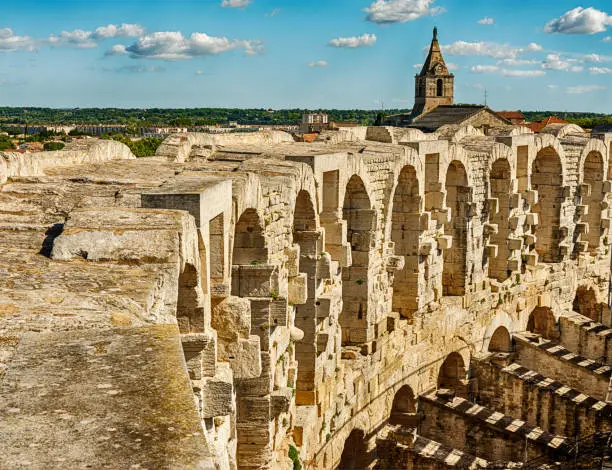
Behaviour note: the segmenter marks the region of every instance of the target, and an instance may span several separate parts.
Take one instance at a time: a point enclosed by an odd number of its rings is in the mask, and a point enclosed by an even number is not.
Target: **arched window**
[[[442,97],[443,95],[443,81],[442,79],[438,79],[437,82],[437,95],[438,97]]]

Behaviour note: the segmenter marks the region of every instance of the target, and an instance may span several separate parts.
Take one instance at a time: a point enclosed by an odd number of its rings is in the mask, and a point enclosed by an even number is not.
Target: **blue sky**
[[[456,77],[456,102],[483,103],[486,88],[491,108],[502,109],[612,112],[612,6],[610,0],[486,0],[109,0],[99,1],[2,0],[0,22],[0,105],[70,107],[236,107],[379,108],[412,107],[415,66],[422,63],[433,25],[437,25],[447,64],[451,64]]]

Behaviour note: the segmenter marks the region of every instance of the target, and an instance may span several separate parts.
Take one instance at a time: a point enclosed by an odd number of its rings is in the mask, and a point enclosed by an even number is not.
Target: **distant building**
[[[478,105],[454,105],[454,75],[450,73],[445,63],[438,40],[438,30],[434,28],[432,41],[430,46],[429,53],[420,73],[415,76],[415,104],[411,113],[399,114],[386,117],[381,124],[392,126],[417,128],[426,132],[433,132],[445,125],[471,125],[475,127],[491,127],[507,125],[512,123],[486,106]]]
[[[316,113],[305,113],[302,118],[302,122],[300,126],[300,132],[305,134],[319,132],[329,129],[329,118],[327,113],[318,112]]]
[[[550,116],[540,121],[534,122],[527,125],[533,132],[538,133],[542,131],[545,127],[551,124],[568,124],[568,122],[562,119],[558,118],[554,116]]]
[[[497,114],[503,118],[511,122],[516,125],[524,125],[527,120],[525,116],[522,112],[517,110],[518,111],[498,111]]]

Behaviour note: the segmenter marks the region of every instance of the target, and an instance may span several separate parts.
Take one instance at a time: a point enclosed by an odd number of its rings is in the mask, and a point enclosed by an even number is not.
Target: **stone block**
[[[288,326],[288,309],[287,300],[282,298],[270,300],[270,325],[275,327],[278,326]]]
[[[534,253],[530,253],[526,255],[525,256],[525,261],[527,265],[532,266],[536,266],[538,262],[538,255],[535,251]]]
[[[587,241],[577,241],[575,244],[575,248],[576,252],[583,253],[585,253],[589,251],[588,249],[589,247],[589,242]]]
[[[531,246],[535,244],[537,240],[537,239],[536,235],[532,234],[525,234],[524,237],[524,244],[527,246]]]
[[[223,416],[231,414],[234,410],[233,403],[233,387],[231,378],[221,377],[217,377],[206,381],[202,386],[202,408],[201,413],[203,418],[211,418],[219,416]]]
[[[610,219],[608,218],[602,218],[601,221],[601,227],[604,229],[609,229],[611,225]]]
[[[509,226],[512,230],[516,230],[518,227],[520,223],[521,218],[518,216],[513,216],[509,218],[508,222]]]
[[[433,243],[431,242],[425,242],[420,245],[420,247],[419,251],[421,255],[425,255],[426,256],[432,253],[433,251]]]
[[[496,258],[498,255],[498,245],[489,244],[485,246],[485,252],[488,257],[492,258]]]
[[[487,200],[487,208],[490,215],[494,215],[498,213],[499,209],[499,199],[497,198],[490,198],[488,199]]]
[[[328,244],[326,247],[328,252],[330,253],[333,258],[337,260],[342,268],[350,267],[352,264],[352,259],[351,246],[348,244],[336,245],[332,245]]]
[[[577,189],[580,196],[583,197],[590,197],[592,188],[590,184],[584,183],[579,185],[578,185]]]
[[[539,223],[539,217],[537,213],[527,213],[526,216],[526,224],[532,226],[537,226]]]
[[[260,351],[260,336],[252,335],[247,339],[241,339],[236,343],[229,345],[226,349],[227,357],[223,359],[228,360],[232,369],[235,378],[240,379],[245,379],[256,378],[260,376],[262,372],[262,363]]]
[[[308,295],[307,284],[307,275],[304,273],[300,273],[299,275],[292,277],[288,278],[288,301],[295,305],[301,305],[306,303]]]
[[[612,181],[611,181],[608,180],[603,182],[603,188],[602,188],[604,193],[611,193],[612,191]]]
[[[442,236],[437,239],[438,247],[443,250],[446,250],[452,248],[453,238],[451,235],[445,235],[443,236]]]
[[[231,296],[224,299],[214,307],[212,311],[211,322],[212,327],[216,330],[219,338],[225,341],[234,342],[241,338],[248,338],[250,334],[251,324],[251,305],[248,300],[240,297]]]
[[[405,257],[403,256],[398,256],[394,255],[387,258],[386,269],[389,272],[399,271],[403,269],[404,269],[405,263]]]
[[[236,270],[233,266],[232,272],[233,280],[233,285],[232,292],[238,292],[239,297],[269,297],[272,291],[278,292],[278,270],[276,266],[270,265],[239,265]],[[233,289],[236,287],[237,291]]]
[[[509,204],[511,209],[516,209],[520,207],[521,199],[521,198],[520,194],[514,193],[512,195],[511,193],[509,200]]]
[[[316,315],[317,319],[321,319],[329,317],[331,310],[331,298],[324,297],[320,297],[315,301],[316,311]]]
[[[525,199],[530,206],[536,205],[539,199],[537,190],[528,190],[523,193],[525,198]]]
[[[299,274],[300,245],[294,243],[294,245],[285,249],[285,255],[287,259],[285,263],[285,266],[287,270],[287,274],[289,278],[296,276]]]
[[[217,349],[216,340],[214,336],[202,333],[189,334],[181,335],[181,341],[189,375],[192,380],[199,380],[203,377],[211,377],[215,375],[215,366],[217,359]]]
[[[512,271],[518,271],[520,268],[520,260],[516,258],[509,258],[508,261],[507,265],[509,270]]]
[[[584,222],[580,222],[576,224],[576,226],[575,230],[577,234],[583,234],[585,235],[589,233],[589,224]]]
[[[552,306],[552,302],[551,293],[549,292],[545,292],[537,296],[537,306],[540,307],[550,307]]]
[[[508,248],[511,250],[519,250],[522,248],[523,244],[523,240],[519,238],[508,238]]]
[[[582,217],[588,215],[589,211],[589,206],[587,205],[579,205],[577,206],[576,207],[576,215],[580,217]]]
[[[442,224],[446,224],[450,223],[452,217],[452,213],[451,208],[447,207],[439,210],[433,213],[434,219],[438,222]]]
[[[495,235],[499,232],[498,225],[498,224],[485,223],[483,228],[485,236]]]
[[[317,278],[322,279],[331,279],[334,274],[332,270],[332,265],[333,263],[331,255],[328,253],[323,253],[317,261],[316,270],[317,274]]]
[[[446,193],[442,191],[431,191],[426,194],[426,205],[425,209],[428,211],[435,209],[439,209],[443,207],[445,198],[446,197]]]
[[[286,387],[281,388],[273,391],[270,395],[270,413],[272,418],[277,418],[280,414],[284,413],[288,413],[290,409],[293,396],[293,389]]]

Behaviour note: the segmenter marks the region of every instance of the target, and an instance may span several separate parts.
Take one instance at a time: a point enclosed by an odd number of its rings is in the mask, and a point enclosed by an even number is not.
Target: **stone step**
[[[594,361],[574,353],[558,343],[548,340],[537,334],[528,332],[513,334],[516,352],[516,362],[532,370],[539,371],[545,371],[550,378],[564,383],[599,400],[605,400],[612,371],[611,367]]]
[[[439,469],[453,468],[462,469],[477,469],[490,467],[490,462],[482,458],[476,457],[454,448],[447,446],[416,433],[414,428],[406,426],[400,426],[386,425],[377,436],[377,452],[378,456],[377,469],[384,470],[412,469],[416,468]],[[520,464],[508,462],[504,468],[520,468]]]
[[[478,403],[524,420],[528,423],[542,428],[549,432],[569,436],[584,436],[596,432],[612,430],[612,405],[585,394],[560,382],[540,374],[514,362],[505,366],[497,364],[489,356],[472,362],[472,368],[478,379]]]
[[[447,390],[439,390],[431,394],[419,397],[420,411],[424,416],[420,429],[422,434],[432,439],[438,440],[445,445],[463,449],[468,448],[477,456],[490,458],[497,461],[521,461],[526,457],[530,459],[544,457],[557,458],[570,452],[570,443],[567,437],[549,433],[542,429],[515,418],[455,396]]]
[[[594,321],[587,317],[575,312],[568,316],[562,316],[560,319],[561,344],[576,353],[588,358],[608,365],[612,364],[612,329],[605,325]]]

